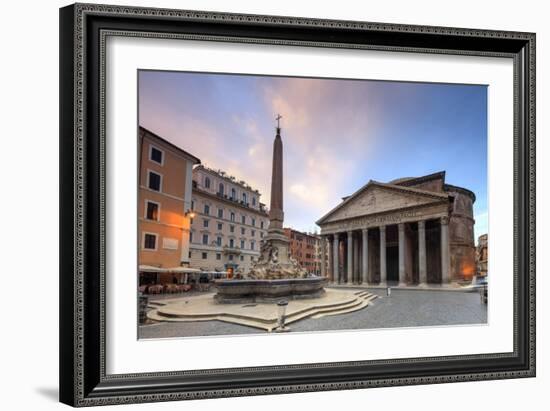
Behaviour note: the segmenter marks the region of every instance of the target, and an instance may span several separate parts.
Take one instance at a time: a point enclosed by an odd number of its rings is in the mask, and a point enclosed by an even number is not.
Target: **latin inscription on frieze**
[[[322,233],[327,233],[373,227],[396,224],[403,222],[406,222],[418,220],[425,218],[427,213],[419,210],[410,210],[383,215],[371,216],[365,216],[344,221],[332,222],[322,226]]]

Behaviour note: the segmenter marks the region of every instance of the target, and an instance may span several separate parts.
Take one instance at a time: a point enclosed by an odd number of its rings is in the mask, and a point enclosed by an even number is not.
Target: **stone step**
[[[286,323],[290,323],[306,318],[310,317],[322,312],[329,312],[343,310],[351,308],[361,304],[362,302],[359,298],[353,301],[346,304],[343,304],[339,306],[328,307],[324,308],[311,309],[306,312],[303,312],[298,315],[295,314],[287,317]]]
[[[160,303],[147,313],[148,318],[157,321],[182,322],[202,321],[217,320],[247,326],[264,330],[270,332],[278,326],[278,318],[261,318],[244,315],[219,313],[213,314],[197,314],[191,315],[166,313],[161,311],[164,304]],[[289,324],[307,318],[320,318],[324,316],[330,316],[348,313],[356,311],[366,307],[375,299],[379,297],[377,295],[362,291],[354,299],[341,303],[332,304],[321,307],[309,307],[298,312],[295,312],[287,317],[285,323]]]
[[[374,294],[368,293],[362,297],[357,299],[352,302],[335,307],[326,308],[320,309],[315,310],[315,312],[312,316],[312,318],[318,318],[317,315],[323,316],[326,313],[330,313],[335,315],[341,312],[352,312],[364,307],[378,296]]]
[[[230,316],[214,316],[198,318],[173,318],[161,316],[158,315],[158,312],[152,311],[147,314],[150,319],[161,322],[184,322],[205,321],[209,321],[216,320],[235,324],[247,326],[260,329],[269,332],[276,328],[277,322],[265,323],[258,321],[249,320],[241,318],[234,318]]]
[[[345,308],[338,310],[329,311],[325,312],[321,312],[311,317],[311,318],[316,319],[321,318],[325,316],[331,316],[349,313],[357,311],[366,307],[375,299],[377,298],[377,296],[373,296],[375,297],[368,298],[364,300],[359,304],[353,307]]]
[[[255,316],[243,314],[208,313],[202,314],[191,314],[173,313],[163,310],[161,306],[152,308],[157,308],[157,315],[164,318],[196,320],[207,319],[214,316],[221,317],[227,317],[236,318],[269,324],[279,321],[277,317],[274,317],[261,319]],[[287,317],[287,321],[293,321],[292,318],[304,318],[319,310],[330,309],[337,309],[344,308],[349,304],[356,302],[357,298],[356,298],[345,301],[331,304],[326,304],[321,307],[317,306],[307,307],[299,311],[296,311]]]

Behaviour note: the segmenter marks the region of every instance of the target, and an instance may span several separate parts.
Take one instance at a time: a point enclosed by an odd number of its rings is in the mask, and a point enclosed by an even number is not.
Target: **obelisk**
[[[284,218],[283,205],[283,146],[281,137],[280,120],[283,116],[277,115],[276,119],[277,121],[276,134],[273,145],[272,172],[270,209],[269,216],[270,218],[269,233],[284,233],[282,232]]]
[[[276,120],[277,120],[276,135],[273,144],[272,173],[271,186],[271,195],[269,216],[270,220],[268,232],[265,238],[265,242],[271,250],[276,250],[278,263],[284,265],[289,263],[289,240],[285,235],[283,229],[284,214],[283,207],[283,147],[280,124],[281,115],[277,115]]]

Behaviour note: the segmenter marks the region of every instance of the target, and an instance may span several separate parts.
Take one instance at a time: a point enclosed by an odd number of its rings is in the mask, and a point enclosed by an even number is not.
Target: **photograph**
[[[489,275],[488,258],[488,90],[486,84],[412,82],[369,79],[329,78],[139,69],[137,76],[138,113],[137,138],[128,140],[128,151],[137,151],[137,205],[127,212],[136,214],[138,234],[136,273],[138,314],[137,339],[152,339],[282,333],[346,331],[404,327],[455,327],[488,324]]]

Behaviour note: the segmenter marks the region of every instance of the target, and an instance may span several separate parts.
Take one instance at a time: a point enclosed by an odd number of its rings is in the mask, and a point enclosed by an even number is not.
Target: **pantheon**
[[[445,183],[445,171],[423,176],[402,178],[385,183],[372,180],[348,197],[344,197],[340,203],[317,221],[321,229],[323,253],[328,253],[328,258],[322,258],[322,274],[330,278],[334,283],[361,284],[384,286],[390,284],[419,287],[448,284],[471,278],[475,271],[475,255],[473,206],[476,194],[465,188]]]

